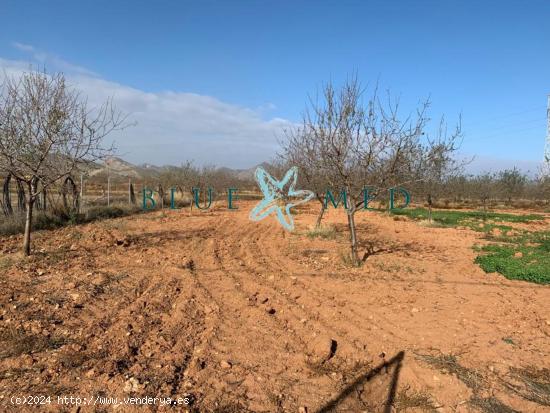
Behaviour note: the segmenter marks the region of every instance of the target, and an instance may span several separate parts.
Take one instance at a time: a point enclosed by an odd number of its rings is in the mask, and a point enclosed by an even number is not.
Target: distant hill
[[[102,178],[109,176],[112,178],[131,178],[140,180],[145,179],[153,179],[169,168],[169,166],[158,166],[147,164],[135,165],[118,157],[109,157],[101,164],[96,164],[90,169],[89,174],[91,177]]]
[[[92,177],[98,179],[105,179],[109,176],[113,179],[126,179],[130,178],[138,180],[147,180],[154,179],[162,173],[173,167],[169,165],[158,166],[146,163],[138,165],[133,164],[118,157],[113,156],[106,159],[102,164],[96,163],[89,167],[88,174]],[[241,180],[249,181],[254,179],[254,174],[257,167],[260,166],[266,168],[270,167],[268,163],[264,162],[248,169],[234,169],[226,167],[221,167],[217,170]]]
[[[264,168],[269,168],[269,163],[264,162],[248,169],[235,169],[224,167],[218,168],[218,170],[233,176],[241,180],[254,180],[255,170],[260,166]]]

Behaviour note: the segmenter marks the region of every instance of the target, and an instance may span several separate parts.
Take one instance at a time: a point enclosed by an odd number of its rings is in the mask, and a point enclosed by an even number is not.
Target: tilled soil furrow
[[[36,246],[41,252],[28,261],[14,257],[19,239],[0,239],[2,251],[7,251],[6,272],[0,274],[0,393],[43,392],[62,395],[189,397],[194,403],[193,412],[272,412],[319,411],[323,406],[334,411],[384,411],[392,384],[396,385],[393,402],[396,409],[435,409],[459,412],[497,406],[528,412],[542,411],[528,387],[542,379],[549,352],[550,323],[543,311],[549,304],[548,287],[508,280],[497,274],[485,274],[474,262],[473,243],[485,242],[478,233],[463,229],[422,227],[413,222],[393,220],[389,215],[371,213],[357,216],[362,248],[371,242],[376,250],[360,268],[346,265],[345,215],[332,209],[325,217],[325,225],[335,228],[334,238],[311,238],[307,228],[312,225],[316,214],[296,213],[297,232],[291,234],[281,229],[272,217],[252,224],[246,215],[253,202],[239,201],[238,211],[160,211],[36,234]],[[185,411],[182,407],[120,406],[117,412]],[[0,399],[1,411],[12,407],[5,399]],[[95,412],[111,411],[113,407],[98,407]],[[383,365],[399,356],[399,364]],[[68,406],[58,408],[49,411],[72,411]]]
[[[327,290],[316,286],[314,282],[304,282],[304,272],[291,272],[280,277],[281,271],[265,269],[260,265],[259,260],[264,264],[270,261],[266,258],[257,259],[257,253],[252,253],[253,250],[261,250],[254,242],[244,243],[249,238],[245,233],[238,237],[243,240],[243,245],[239,248],[253,257],[255,265],[245,265],[248,272],[256,274],[255,281],[264,287],[274,291],[287,302],[288,307],[303,311],[303,316],[299,316],[299,320],[306,319],[320,324],[322,331],[333,331],[346,340],[341,340],[352,344],[361,354],[365,349],[367,340],[356,335],[365,329],[365,325],[368,315],[356,314],[353,309],[349,307],[347,303],[343,306],[335,306],[334,299],[327,299]],[[377,313],[377,318],[382,321],[381,325],[387,325],[388,334],[399,336],[399,328],[391,329],[393,322]],[[325,309],[338,307],[347,313],[340,316],[333,316]],[[288,285],[283,284],[283,279],[293,277],[292,282]],[[267,276],[271,276],[270,283],[263,279]],[[313,307],[318,308],[320,311],[306,310]],[[235,260],[233,256],[226,261]],[[300,302],[295,298],[299,296]],[[342,326],[348,326],[342,330]],[[250,237],[255,237],[254,233]]]

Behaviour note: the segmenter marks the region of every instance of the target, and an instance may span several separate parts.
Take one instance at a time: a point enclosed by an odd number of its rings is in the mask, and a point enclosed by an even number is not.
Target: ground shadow
[[[317,413],[328,413],[333,411],[355,390],[356,390],[365,383],[382,373],[388,373],[389,369],[393,366],[393,371],[386,399],[384,405],[384,413],[391,413],[396,394],[399,376],[405,352],[401,351],[389,360],[384,360],[381,364],[367,372],[359,376],[349,385],[345,388],[334,398],[328,402],[317,411]]]

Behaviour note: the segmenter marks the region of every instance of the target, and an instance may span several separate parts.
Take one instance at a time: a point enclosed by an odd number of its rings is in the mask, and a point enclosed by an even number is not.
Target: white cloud
[[[190,93],[168,91],[152,93],[144,91],[104,79],[87,70],[40,52],[31,46],[22,44],[14,44],[18,49],[32,54],[34,60],[43,63],[48,61],[48,71],[64,71],[68,81],[85,95],[91,105],[99,105],[111,96],[117,108],[130,115],[129,120],[137,122],[137,126],[130,127],[114,135],[120,154],[126,159],[132,162],[144,162],[160,164],[178,164],[188,159],[204,164],[208,163],[236,167],[249,167],[273,157],[277,149],[277,138],[292,124],[287,120],[278,118],[264,119],[265,113],[273,106],[267,103],[256,110],[224,102],[214,97]],[[0,59],[0,66],[5,73],[13,75],[30,69],[28,62]]]
[[[21,51],[27,53],[37,62],[43,65],[54,67],[61,71],[68,72],[85,74],[91,76],[96,76],[97,74],[83,67],[72,64],[56,56],[37,49],[33,46],[13,41],[12,46]]]

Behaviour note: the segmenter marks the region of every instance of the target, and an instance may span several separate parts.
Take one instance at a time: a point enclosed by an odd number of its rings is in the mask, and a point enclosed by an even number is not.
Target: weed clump
[[[307,231],[306,235],[310,238],[334,239],[335,239],[337,234],[336,229],[332,226],[320,226]]]
[[[526,399],[545,406],[550,406],[550,369],[546,368],[538,369],[532,366],[525,368],[519,368],[511,367],[510,372],[510,377],[514,380],[514,384],[507,382],[505,384],[508,388]]]
[[[482,386],[485,382],[485,380],[481,374],[474,370],[465,367],[458,363],[458,361],[455,355],[451,354],[428,355],[418,354],[418,357],[439,370],[443,370],[456,375],[457,378],[467,385],[470,389],[475,389]]]
[[[408,409],[413,409],[414,411],[418,411],[434,413],[438,411],[436,406],[432,400],[431,396],[427,393],[419,391],[412,391],[410,387],[406,387],[398,393],[394,403],[394,406],[397,411],[408,411]]]

